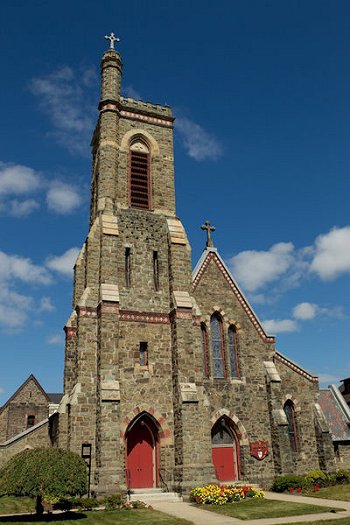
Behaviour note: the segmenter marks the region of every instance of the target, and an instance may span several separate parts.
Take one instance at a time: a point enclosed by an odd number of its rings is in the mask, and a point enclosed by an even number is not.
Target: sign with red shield
[[[268,454],[268,446],[266,441],[257,440],[259,441],[251,442],[250,445],[250,454],[257,459],[260,460],[264,459]]]

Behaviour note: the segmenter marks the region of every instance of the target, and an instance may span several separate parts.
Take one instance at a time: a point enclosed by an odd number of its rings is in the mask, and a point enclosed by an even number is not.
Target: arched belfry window
[[[284,405],[284,411],[287,419],[288,425],[288,431],[291,449],[294,453],[298,452],[298,438],[296,421],[295,412],[295,408],[293,402],[288,399]]]
[[[228,329],[228,339],[229,357],[230,361],[231,377],[234,378],[239,377],[238,368],[237,345],[237,334],[236,327],[231,325]]]
[[[224,378],[226,374],[225,373],[224,345],[223,332],[222,321],[218,314],[214,313],[211,317],[210,324],[210,331],[212,351],[213,377],[216,378]]]
[[[149,148],[143,140],[137,139],[132,142],[130,146],[129,173],[129,194],[130,206],[144,209],[148,209],[151,207],[150,200],[150,153]]]
[[[207,332],[206,327],[204,323],[201,323],[202,348],[203,377],[208,378],[209,376],[209,364],[208,347]]]

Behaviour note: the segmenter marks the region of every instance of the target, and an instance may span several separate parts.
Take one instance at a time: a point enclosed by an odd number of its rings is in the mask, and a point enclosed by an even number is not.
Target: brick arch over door
[[[223,408],[215,412],[211,418],[212,425],[214,425],[221,417],[225,416],[231,420],[234,424],[238,440],[241,447],[245,446],[249,446],[249,442],[248,435],[244,426],[237,416],[228,409]]]
[[[172,433],[166,421],[162,415],[155,407],[144,404],[140,404],[140,405],[136,407],[130,412],[127,415],[122,421],[120,429],[120,440],[121,444],[124,444],[125,436],[128,427],[132,420],[141,413],[145,413],[150,415],[155,421],[159,429],[158,435],[160,442],[160,446],[171,445],[174,443]]]

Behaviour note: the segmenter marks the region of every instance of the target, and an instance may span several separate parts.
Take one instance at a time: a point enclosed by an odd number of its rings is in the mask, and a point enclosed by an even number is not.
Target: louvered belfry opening
[[[149,176],[149,152],[147,146],[142,141],[138,141],[133,143],[130,149],[130,203],[131,207],[136,207],[146,209],[150,208]]]

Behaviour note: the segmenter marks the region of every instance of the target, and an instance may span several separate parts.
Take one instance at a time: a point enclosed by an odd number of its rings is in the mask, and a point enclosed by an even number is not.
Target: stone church
[[[129,488],[177,487],[184,489],[212,481],[226,482],[243,481],[265,484],[281,473],[303,473],[318,468],[330,471],[334,466],[334,454],[331,436],[318,399],[318,379],[275,349],[275,339],[267,334],[211,241],[209,223],[202,226],[207,232],[207,246],[192,273],[191,246],[175,209],[173,134],[174,119],[170,108],[120,96],[122,62],[112,39],[110,49],[103,54],[101,65],[101,93],[98,122],[92,139],[92,177],[89,233],[76,262],[74,277],[73,311],[65,327],[66,335],[64,393],[58,412],[50,418],[50,442],[83,455],[91,464],[91,488],[98,494]]]
[[[91,487],[99,493],[115,491],[119,487],[140,488],[179,486],[185,489],[199,483],[242,480],[264,483],[280,473],[305,472],[315,468],[332,469],[334,462],[332,440],[318,400],[318,379],[275,350],[275,339],[267,334],[210,239],[210,225],[206,222],[207,245],[192,274],[191,249],[183,226],[176,214],[174,187],[173,116],[170,108],[122,97],[120,93],[122,61],[111,40],[111,48],[104,53],[101,64],[102,79],[98,121],[92,140],[92,177],[89,233],[75,265],[73,311],[65,328],[66,338],[64,393],[54,431],[57,445],[91,457]]]

